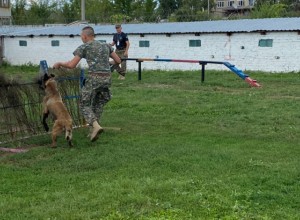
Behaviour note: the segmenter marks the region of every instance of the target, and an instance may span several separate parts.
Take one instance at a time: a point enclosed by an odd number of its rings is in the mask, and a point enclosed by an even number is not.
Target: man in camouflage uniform
[[[93,127],[90,137],[92,142],[98,139],[99,134],[103,132],[103,128],[98,123],[102,114],[104,105],[111,99],[110,87],[111,85],[111,74],[110,65],[120,63],[121,61],[117,54],[114,52],[112,47],[108,44],[94,40],[95,36],[93,28],[89,26],[82,28],[81,37],[83,44],[76,49],[73,53],[74,57],[72,60],[65,62],[58,62],[53,65],[53,68],[58,68],[63,67],[71,69],[77,67],[76,66],[82,58],[86,59],[87,63],[89,67],[84,86],[81,90],[80,99],[80,108],[85,119],[88,124]],[[109,61],[110,56],[114,61]]]

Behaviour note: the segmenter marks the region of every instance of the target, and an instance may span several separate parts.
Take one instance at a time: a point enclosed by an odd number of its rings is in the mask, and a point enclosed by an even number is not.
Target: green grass
[[[39,66],[31,64],[29,64],[18,66],[14,66],[4,62],[1,66],[0,64],[0,73],[3,74],[9,75],[12,78],[24,83],[31,82],[35,81],[38,75],[40,70]]]
[[[263,88],[251,88],[242,80],[231,72],[207,71],[205,83],[200,83],[200,72],[162,71],[143,71],[142,80],[138,82],[136,73],[129,73],[125,81],[119,81],[115,72],[112,86],[113,98],[106,107],[101,124],[107,129],[96,143],[90,143],[86,136],[88,132],[87,128],[76,129],[73,134],[75,147],[70,150],[62,136],[58,141],[58,148],[50,149],[50,137],[46,135],[13,144],[30,149],[27,153],[14,154],[0,153],[0,219],[130,219],[150,220],[215,219],[299,219],[300,201],[300,147],[300,123],[299,102],[300,96],[299,83],[300,73],[274,74],[253,72],[249,75],[261,84]]]

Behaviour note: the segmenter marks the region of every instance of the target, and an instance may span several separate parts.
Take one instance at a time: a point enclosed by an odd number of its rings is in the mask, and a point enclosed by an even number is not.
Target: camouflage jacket
[[[74,56],[78,56],[81,58],[85,58],[88,64],[90,73],[100,72],[104,73],[108,73],[110,72],[110,68],[109,59],[110,55],[113,51],[113,49],[110,45],[106,43],[102,43],[96,40],[95,40],[83,44],[76,49],[73,53]]]

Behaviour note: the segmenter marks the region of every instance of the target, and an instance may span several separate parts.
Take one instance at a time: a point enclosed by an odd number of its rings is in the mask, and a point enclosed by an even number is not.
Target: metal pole
[[[81,21],[85,21],[85,0],[81,0]]]
[[[138,80],[141,80],[141,62],[143,61],[137,61],[138,63]]]
[[[202,66],[201,78],[201,82],[203,83],[205,79],[205,67],[206,63],[200,62],[200,63]]]
[[[208,0],[208,16],[209,18],[210,10],[210,0]]]

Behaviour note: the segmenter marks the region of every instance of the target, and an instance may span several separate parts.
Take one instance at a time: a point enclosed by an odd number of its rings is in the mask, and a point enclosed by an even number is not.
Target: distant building
[[[11,1],[9,0],[0,0],[0,25],[10,25],[11,23]]]
[[[213,12],[217,15],[227,17],[231,15],[238,14],[246,15],[252,10],[254,6],[255,0],[216,0],[215,2],[216,4],[215,9]]]
[[[240,69],[245,70],[276,72],[300,72],[299,58],[300,54],[300,17],[296,18],[280,18],[258,19],[227,20],[192,22],[156,23],[126,24],[122,25],[123,31],[127,33],[131,44],[129,52],[129,58],[144,58],[175,59],[230,62]],[[78,25],[32,27],[26,26],[14,26],[7,32],[0,31],[0,37],[2,46],[2,60],[14,65],[31,64],[39,64],[40,60],[46,60],[51,67],[57,60],[67,60],[72,59],[75,48],[82,44],[80,34],[83,25]],[[197,63],[168,62],[143,62],[142,69],[179,70],[198,70],[202,67]],[[91,25],[95,28],[96,39],[102,42],[111,43],[115,30],[114,25]],[[224,65],[207,64],[206,69],[229,70]],[[128,61],[128,70],[136,70],[138,66],[136,62]],[[83,59],[79,65],[86,66],[86,62]]]

